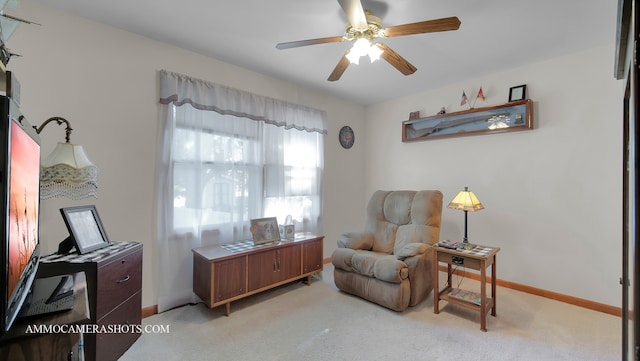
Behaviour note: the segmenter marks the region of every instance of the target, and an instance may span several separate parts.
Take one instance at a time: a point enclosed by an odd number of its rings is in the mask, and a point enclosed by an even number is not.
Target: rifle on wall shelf
[[[473,109],[452,113],[448,113],[422,118],[402,122],[402,141],[407,142],[421,140],[437,139],[445,137],[452,137],[533,129],[533,101],[528,99],[495,106]]]

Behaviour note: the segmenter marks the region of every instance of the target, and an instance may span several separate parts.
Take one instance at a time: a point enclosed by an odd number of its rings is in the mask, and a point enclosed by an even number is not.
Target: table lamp
[[[449,203],[448,208],[453,209],[460,210],[464,210],[464,235],[462,247],[466,249],[471,249],[475,246],[468,242],[467,229],[467,215],[468,211],[478,211],[484,209],[484,206],[480,202],[473,192],[468,190],[468,187],[465,187],[464,190],[459,192],[453,200]]]

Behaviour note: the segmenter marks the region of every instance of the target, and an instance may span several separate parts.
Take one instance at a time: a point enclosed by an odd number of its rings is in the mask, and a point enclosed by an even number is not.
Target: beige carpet
[[[549,360],[584,361],[621,360],[621,319],[617,317],[499,287],[497,317],[488,317],[486,333],[479,330],[479,313],[442,302],[440,315],[433,314],[433,296],[400,314],[338,291],[333,283],[331,265],[326,265],[321,278],[314,279],[310,287],[298,282],[232,303],[230,317],[224,317],[224,307],[209,309],[205,305],[186,306],[144,319],[143,325],[168,325],[170,333],[161,334],[144,333],[120,360],[400,360],[461,360],[468,361],[479,360],[532,361]],[[473,289],[480,285],[475,280],[463,279],[462,287]]]

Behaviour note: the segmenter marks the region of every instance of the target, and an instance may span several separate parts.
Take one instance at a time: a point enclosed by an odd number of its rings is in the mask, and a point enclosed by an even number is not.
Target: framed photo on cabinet
[[[280,235],[279,228],[276,217],[270,217],[266,218],[252,219],[251,222],[251,231],[253,238],[254,245],[272,242],[280,241],[281,239]]]
[[[91,205],[89,206],[82,206],[62,208],[60,210],[66,226],[75,245],[79,254],[84,254],[108,246],[110,242],[95,206]]]

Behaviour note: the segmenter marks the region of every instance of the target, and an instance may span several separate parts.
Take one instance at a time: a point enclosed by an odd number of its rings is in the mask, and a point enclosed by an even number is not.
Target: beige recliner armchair
[[[425,190],[421,191],[375,191],[367,206],[364,231],[356,233],[344,233],[338,241],[338,248],[332,253],[332,262],[334,266],[334,282],[339,289],[396,311],[403,311],[409,306],[414,306],[427,297],[433,288],[433,251],[431,246],[438,242],[440,230],[443,194],[437,190]]]

